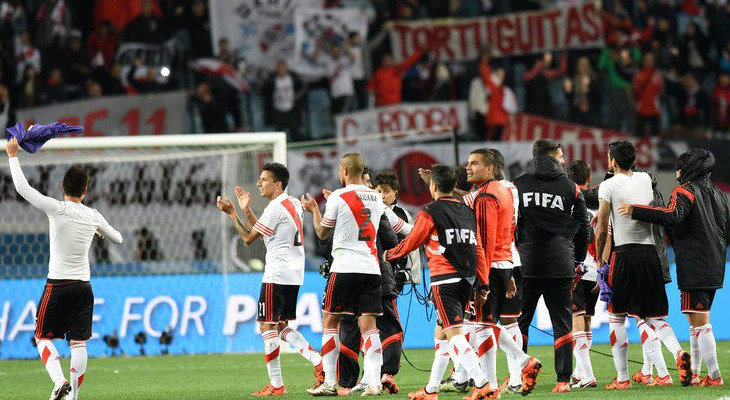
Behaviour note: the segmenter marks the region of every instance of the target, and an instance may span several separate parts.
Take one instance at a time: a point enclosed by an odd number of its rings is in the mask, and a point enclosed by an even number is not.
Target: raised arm
[[[61,202],[48,196],[45,196],[29,185],[22,171],[17,157],[19,150],[19,145],[16,139],[14,138],[6,143],[6,151],[9,157],[9,165],[14,185],[17,192],[26,200],[35,207],[49,214],[56,212],[61,204]]]
[[[109,224],[101,214],[97,211],[99,218],[99,224],[98,231],[103,237],[107,239],[111,242],[115,244],[120,244],[123,242],[123,238],[120,232],[118,231]]]
[[[302,196],[300,200],[304,209],[312,213],[313,215],[313,223],[316,235],[320,239],[325,239],[332,234],[336,222],[337,206],[335,203],[338,198],[330,196],[326,206],[325,217],[322,216],[316,201],[308,192],[306,196]]]

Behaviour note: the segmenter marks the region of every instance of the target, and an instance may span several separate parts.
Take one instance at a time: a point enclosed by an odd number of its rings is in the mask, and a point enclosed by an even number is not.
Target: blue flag
[[[85,129],[81,126],[70,126],[64,123],[55,122],[48,125],[34,124],[26,133],[23,123],[19,122],[14,126],[7,129],[10,135],[8,138],[9,141],[13,136],[17,139],[21,148],[30,153],[34,153],[42,147],[47,141],[60,135],[80,133]]]

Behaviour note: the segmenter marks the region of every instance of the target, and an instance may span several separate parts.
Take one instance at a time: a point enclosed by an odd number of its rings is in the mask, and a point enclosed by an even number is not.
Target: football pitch
[[[116,399],[152,400],[171,399],[235,399],[248,398],[250,393],[260,389],[268,383],[262,354],[231,354],[223,355],[131,357],[127,358],[91,358],[79,399],[97,400]],[[680,387],[676,371],[671,371],[676,385],[669,387],[648,387],[637,385],[627,391],[607,391],[601,388],[616,375],[611,358],[593,353],[591,357],[600,388],[576,389],[568,394],[549,393],[555,384],[552,350],[551,346],[532,347],[531,353],[541,359],[544,365],[537,388],[527,398],[535,399],[556,398],[564,396],[574,399],[593,399],[597,397],[609,399],[730,399],[730,341],[718,342],[717,353],[727,386],[716,388]],[[47,399],[53,386],[41,362],[37,360],[0,360],[0,399],[8,400],[23,399]],[[282,368],[288,399],[310,399],[305,391],[314,381],[311,365],[297,354],[283,354]],[[385,396],[392,398],[407,398],[407,393],[425,385],[429,373],[416,370],[403,359],[401,370],[396,380],[402,390],[400,394]],[[406,354],[415,367],[430,370],[433,351],[425,350],[406,350]],[[629,359],[641,361],[640,345],[631,343]],[[506,375],[504,355],[500,354],[498,364],[500,378]],[[439,395],[443,399],[459,400],[463,395],[446,393]],[[593,349],[610,354],[609,345],[595,345]],[[630,373],[640,369],[639,364],[630,363]],[[62,364],[68,379],[68,359],[64,359]],[[674,364],[665,349],[665,358],[672,368]],[[521,398],[510,395],[503,398]],[[683,347],[687,350],[688,344],[683,342]]]

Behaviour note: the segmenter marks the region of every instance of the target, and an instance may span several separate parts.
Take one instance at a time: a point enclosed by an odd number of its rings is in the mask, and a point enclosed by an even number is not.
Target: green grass
[[[81,393],[81,398],[98,400],[113,399],[177,399],[242,399],[267,384],[266,372],[261,354],[233,354],[227,355],[172,356],[90,359],[85,381]],[[549,393],[555,383],[552,347],[532,347],[531,352],[542,360],[544,366],[537,389],[528,397],[535,400],[563,396],[573,399],[592,399],[598,397],[609,399],[641,399],[654,398],[675,399],[716,399],[730,395],[730,385],[720,388],[686,388],[679,386],[676,373],[672,372],[675,382],[674,387],[653,387],[635,386],[629,391],[606,391],[601,388],[576,390],[566,395],[560,395]],[[0,361],[0,399],[44,399],[48,397],[52,385],[40,360]],[[289,399],[309,399],[304,390],[313,384],[312,366],[297,354],[284,354],[281,362]],[[414,369],[403,360],[402,370],[396,379],[401,388],[401,393],[390,398],[407,398],[406,393],[425,385],[429,375]],[[611,358],[592,353],[595,374],[601,386],[611,380],[615,373]],[[433,354],[432,350],[408,350],[406,355],[419,368],[430,369]],[[718,357],[726,379],[730,378],[730,342],[718,342]],[[630,348],[630,359],[641,360],[640,345],[632,344]],[[506,372],[504,354],[499,354],[499,376],[503,378]],[[442,399],[457,400],[462,398],[454,394],[441,394]],[[596,350],[611,353],[608,345],[595,345]],[[635,372],[641,366],[630,363],[630,372]],[[675,366],[666,352],[665,357],[670,365]],[[64,369],[68,372],[68,359],[63,362]]]

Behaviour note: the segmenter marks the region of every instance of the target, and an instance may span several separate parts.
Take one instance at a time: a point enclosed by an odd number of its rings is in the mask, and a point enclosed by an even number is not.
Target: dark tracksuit
[[[523,335],[525,351],[527,347],[529,327],[533,319],[539,298],[543,296],[549,312],[553,328],[555,352],[555,366],[558,382],[568,382],[572,372],[572,297],[570,289],[571,282],[575,275],[576,260],[585,260],[590,230],[590,217],[580,188],[567,178],[562,166],[553,158],[548,156],[538,156],[528,163],[527,173],[514,181],[520,197],[517,233],[517,246],[522,263],[523,287],[522,315],[519,320],[520,329]]]

